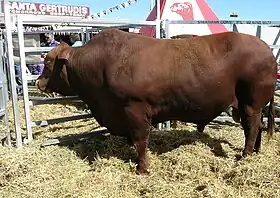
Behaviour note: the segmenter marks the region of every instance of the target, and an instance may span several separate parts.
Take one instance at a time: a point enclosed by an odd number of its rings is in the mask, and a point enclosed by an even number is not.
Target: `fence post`
[[[33,140],[32,133],[31,125],[30,112],[29,104],[28,87],[27,83],[26,66],[25,52],[24,39],[24,34],[23,29],[24,29],[22,21],[19,17],[18,15],[17,17],[17,21],[18,39],[19,46],[20,60],[21,74],[22,80],[23,100],[24,104],[25,122],[26,127],[27,137],[28,142],[31,142]]]
[[[12,99],[13,110],[14,118],[14,122],[16,137],[16,146],[18,147],[22,147],[22,140],[20,124],[20,118],[18,106],[18,100],[17,96],[16,87],[14,63],[14,58],[12,38],[12,23],[11,19],[9,3],[8,0],[4,0],[4,13],[6,30],[6,34],[8,61],[8,69],[10,80]]]

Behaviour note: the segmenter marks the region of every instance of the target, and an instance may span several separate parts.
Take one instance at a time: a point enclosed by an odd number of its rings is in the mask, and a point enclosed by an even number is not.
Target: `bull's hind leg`
[[[254,149],[253,151],[257,153],[260,151],[261,147],[262,132],[263,130],[264,125],[263,118],[263,114],[261,110],[261,118],[260,125],[258,129],[258,134],[254,148]]]
[[[149,107],[146,106],[146,104],[138,103],[133,103],[126,107],[125,110],[127,116],[128,124],[130,132],[130,139],[134,146],[138,154],[137,161],[137,168],[140,174],[147,174],[148,172],[147,150],[151,125],[151,120],[148,115],[149,115]]]
[[[259,152],[261,143],[262,128],[261,125],[261,109],[254,109],[250,106],[248,105],[244,105],[239,108],[241,115],[241,124],[244,130],[245,138],[245,147],[243,151],[243,155],[244,157],[248,155],[250,155],[255,151]]]
[[[258,133],[254,148],[254,150],[253,151],[257,153],[260,151],[261,147],[261,143],[262,133],[263,128],[261,125],[258,130]]]

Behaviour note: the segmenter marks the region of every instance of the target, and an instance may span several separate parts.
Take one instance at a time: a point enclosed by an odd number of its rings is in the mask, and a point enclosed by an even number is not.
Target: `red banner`
[[[37,3],[21,2],[17,2],[11,1],[13,2],[9,2],[10,9],[12,14],[23,14],[40,15],[61,16],[85,17],[90,15],[90,11],[89,7],[81,6],[67,5],[53,4]],[[3,1],[2,2],[2,13],[4,9]]]

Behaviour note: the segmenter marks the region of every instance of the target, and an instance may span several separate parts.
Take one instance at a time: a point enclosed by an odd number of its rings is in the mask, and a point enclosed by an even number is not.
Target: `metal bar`
[[[155,19],[156,25],[156,33],[155,38],[160,38],[160,17],[161,19],[160,14],[160,0],[156,0],[156,21]]]
[[[29,106],[33,106],[45,104],[51,104],[67,102],[75,103],[80,102],[84,102],[80,100],[78,96],[70,96],[68,97],[52,98],[30,98],[29,104],[31,105]]]
[[[18,104],[16,88],[15,75],[14,64],[13,49],[12,38],[12,34],[11,30],[12,28],[12,24],[10,12],[10,8],[8,0],[4,0],[4,11],[6,31],[8,54],[8,64],[10,80],[11,87],[12,101],[13,110],[14,118],[14,122],[16,137],[16,146],[18,147],[22,147],[22,138],[20,124],[20,117],[18,108]]]
[[[43,30],[38,31],[40,30],[36,31],[29,31],[31,32],[24,31],[24,35],[36,34],[51,33],[59,33],[64,32],[79,33],[80,31],[80,29],[66,29],[62,30],[64,29],[60,30],[59,29],[55,30],[45,30],[41,31]],[[17,31],[15,30],[11,33],[15,35],[17,34]],[[5,32],[6,32],[6,30],[2,31]]]
[[[0,117],[4,116],[6,112],[6,109],[2,108],[4,109],[0,109]]]
[[[26,72],[24,72],[26,67],[25,53],[24,48],[24,42],[23,25],[22,21],[18,18],[17,22],[18,34],[19,49],[20,55],[21,65],[21,72],[23,91],[23,98],[24,106],[25,120],[26,124],[25,122],[27,133],[27,138],[30,143],[33,139],[32,134],[31,124],[30,113],[29,104],[28,87],[27,83]]]
[[[8,99],[8,92],[7,81],[5,65],[4,56],[4,42],[5,41],[1,40],[0,44],[1,66],[0,64],[2,75],[2,83],[3,95],[3,99],[2,97],[4,104],[4,122],[7,129],[6,138],[6,142],[7,146],[11,147],[12,146],[11,141],[11,133],[9,125],[8,114],[8,109],[7,105]]]
[[[278,49],[277,47],[278,50],[276,56],[275,57],[277,61],[278,61],[280,54],[280,48]],[[276,49],[277,48],[272,48],[272,49]]]
[[[160,0],[155,0],[156,10],[156,21],[155,19],[156,25],[156,31],[155,38],[160,39],[161,36],[160,31],[160,27],[161,29],[160,24],[161,24],[160,17],[161,19],[160,14]],[[165,129],[168,131],[172,130],[171,129],[170,125],[170,121],[166,121],[165,124]],[[161,128],[163,124],[163,123],[160,125],[158,125],[158,129],[161,130]]]
[[[257,26],[256,37],[261,38],[261,26],[259,25]]]
[[[39,25],[48,24],[61,24],[67,26],[65,25],[72,24],[72,25],[79,24],[83,24],[83,26],[102,26],[107,27],[105,26],[120,25],[120,24],[127,25],[134,24],[140,26],[138,25],[142,25],[153,26],[157,24],[153,21],[140,21],[120,20],[110,20],[90,19],[81,19],[77,18],[73,19],[68,17],[57,17],[53,16],[52,18],[44,16],[39,16],[33,17],[35,16],[24,15],[26,16],[21,16],[21,21],[22,19],[23,24],[33,25],[34,24],[41,24]]]
[[[37,79],[40,75],[26,75],[26,79],[29,81],[32,81]]]
[[[280,35],[280,28],[279,30],[276,37],[275,38],[273,42],[273,45],[276,45],[279,39]]]
[[[155,26],[155,24],[150,25],[132,24],[126,24],[122,25],[118,25],[102,26],[95,26],[97,27],[105,29],[106,28],[116,28],[121,29],[130,28],[134,28],[146,26]],[[81,24],[79,25],[83,27],[85,25]]]
[[[170,39],[170,35],[169,28],[170,30],[169,21],[168,19],[166,20],[165,21],[165,29],[166,39]]]
[[[166,126],[166,130],[169,131],[171,131],[171,121],[170,120],[166,122],[165,121]]]
[[[280,45],[269,45],[270,48],[276,49],[280,49]]]
[[[89,132],[81,134],[77,134],[69,136],[70,137],[65,137],[53,139],[50,139],[41,144],[42,147],[53,145],[55,145],[67,142],[72,141],[78,142],[86,139],[91,138],[94,136],[98,135],[102,135],[106,133],[107,131],[108,133],[107,128],[103,127],[102,127],[95,129]]]
[[[107,27],[114,28],[124,28],[131,27],[148,26],[154,26],[156,25],[154,21],[149,21],[153,23],[146,24],[144,23],[119,23],[115,24],[115,23],[108,24],[104,24],[86,23],[75,23],[71,22],[67,23],[67,25],[60,22],[63,25],[61,26],[65,26],[74,27],[72,26],[79,27],[88,27],[105,28],[109,28]],[[30,25],[41,25],[42,22],[34,21],[32,22],[27,22],[28,24],[30,23]],[[54,25],[54,22],[45,22],[42,24],[47,25]],[[60,30],[60,32],[65,32],[65,30]],[[57,23],[56,21],[55,23]]]
[[[52,50],[52,49],[56,47],[25,47],[24,50],[24,52],[48,52]]]
[[[245,20],[187,20],[173,20],[168,22],[170,23],[168,24],[244,24],[261,25],[280,25],[280,21],[263,21]]]
[[[212,122],[216,122],[214,121],[221,122],[229,122],[239,124],[235,122],[232,118],[233,117],[225,116],[219,116],[212,121]],[[280,122],[280,118],[275,118],[275,122],[279,123]],[[267,122],[268,119],[266,117],[262,119],[265,121],[263,122]]]
[[[238,32],[238,29],[236,24],[233,24],[232,29],[233,27],[233,32]]]
[[[79,32],[81,35],[81,40],[84,45],[85,43],[85,28],[81,28],[80,32]]]
[[[66,117],[58,118],[46,120],[36,121],[31,123],[32,128],[33,127],[40,126],[47,126],[53,124],[55,124],[63,122],[72,121],[82,119],[90,118],[94,117],[90,114],[83,114],[81,115],[72,116]]]
[[[102,28],[88,28],[87,27],[86,32],[93,33],[97,33],[102,30],[100,29]]]
[[[85,42],[86,44],[90,39],[90,37],[91,31],[87,29],[86,31],[86,35]]]

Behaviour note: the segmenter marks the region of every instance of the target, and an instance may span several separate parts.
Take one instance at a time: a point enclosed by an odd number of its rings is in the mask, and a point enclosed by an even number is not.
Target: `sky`
[[[238,19],[245,20],[280,20],[278,12],[280,7],[280,0],[216,0],[207,0],[207,2],[216,14],[219,19],[229,19],[230,12],[236,12],[240,15]],[[104,10],[124,2],[127,0],[18,0],[16,1],[31,2],[36,2],[53,4],[82,5],[90,7],[90,12],[93,13],[101,12]],[[138,0],[137,2],[122,10],[111,13],[109,15],[102,17],[105,19],[117,19],[115,18],[134,20],[145,20],[150,12],[150,4],[151,0]]]

